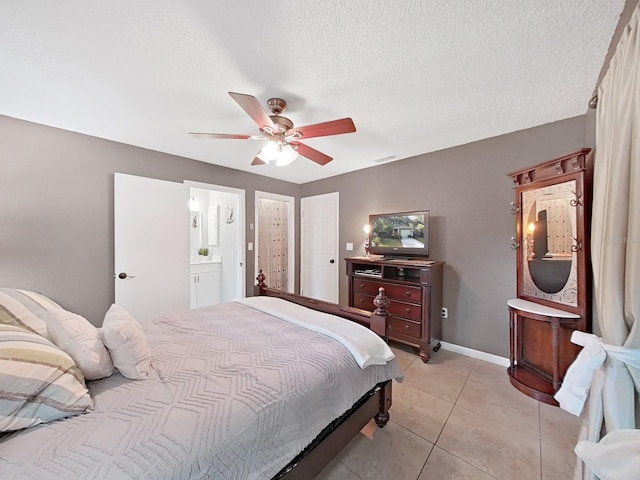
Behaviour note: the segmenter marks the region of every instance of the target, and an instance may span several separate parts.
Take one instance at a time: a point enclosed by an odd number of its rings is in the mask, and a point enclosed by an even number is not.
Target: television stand
[[[431,349],[435,352],[439,350],[442,328],[442,280],[443,262],[429,260],[425,258],[411,257],[396,257],[392,258],[376,256],[346,258],[349,289],[349,306],[373,311],[373,301],[380,287],[384,287],[390,302],[388,309],[390,314],[387,323],[387,337],[391,339],[418,349],[420,357],[425,364],[431,357]],[[366,273],[375,271],[377,275],[373,276]]]

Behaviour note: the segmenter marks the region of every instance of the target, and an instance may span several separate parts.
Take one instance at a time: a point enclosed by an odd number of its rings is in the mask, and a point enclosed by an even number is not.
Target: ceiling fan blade
[[[256,156],[252,162],[251,164],[252,166],[259,165],[263,165],[267,163],[261,159],[260,158]]]
[[[333,158],[325,154],[302,143],[298,142],[289,142],[293,145],[297,146],[297,152],[301,155],[317,163],[322,166],[328,163],[333,160]]]
[[[249,139],[253,137],[251,135],[231,134],[225,134],[207,133],[189,132],[190,135],[195,138],[203,138],[226,139]]]
[[[304,139],[318,137],[336,135],[355,132],[356,128],[351,118],[345,118],[337,120],[299,127],[292,128],[285,133],[286,136],[292,135],[296,132],[300,133]]]
[[[268,114],[261,106],[258,100],[254,97],[250,95],[232,92],[228,92],[229,94],[258,125],[261,128],[268,126],[274,128],[276,127]]]

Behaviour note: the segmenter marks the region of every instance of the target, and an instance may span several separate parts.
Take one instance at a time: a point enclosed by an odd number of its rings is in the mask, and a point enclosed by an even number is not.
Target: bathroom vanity
[[[222,260],[220,256],[213,255],[210,259],[197,260],[191,263],[190,268],[190,308],[194,309],[221,303],[221,280]]]

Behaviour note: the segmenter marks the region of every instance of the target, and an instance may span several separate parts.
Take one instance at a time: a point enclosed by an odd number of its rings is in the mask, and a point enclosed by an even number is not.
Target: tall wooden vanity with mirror
[[[508,300],[510,336],[510,364],[508,371],[511,383],[520,391],[542,402],[558,405],[553,396],[560,387],[566,370],[580,350],[569,341],[573,330],[591,331],[590,301],[589,221],[590,217],[592,172],[588,160],[589,149],[582,149],[571,154],[510,174],[515,184],[516,198],[511,211],[516,215],[516,235],[511,246],[516,252],[517,278],[517,298]]]

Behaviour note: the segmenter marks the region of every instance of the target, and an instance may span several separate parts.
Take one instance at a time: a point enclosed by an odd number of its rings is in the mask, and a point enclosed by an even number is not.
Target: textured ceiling
[[[200,1],[158,0],[152,2],[116,1],[0,1],[0,114],[299,183],[376,165],[376,160],[393,155],[400,159],[584,114],[625,1],[621,0],[465,0],[398,1],[382,0]],[[285,114],[298,126],[352,116],[357,133],[305,141],[310,146],[335,158],[323,168],[301,157],[288,167],[249,166],[262,141],[192,139],[187,131],[258,134],[256,124],[227,94],[228,90],[255,95],[263,104],[268,97],[281,96],[290,103]]]

